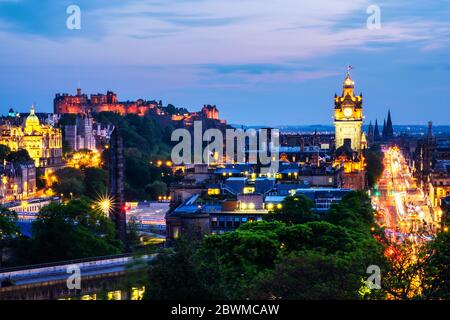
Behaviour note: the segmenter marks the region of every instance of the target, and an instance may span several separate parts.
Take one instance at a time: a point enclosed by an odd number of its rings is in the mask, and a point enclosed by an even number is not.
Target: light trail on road
[[[384,219],[378,219],[378,223],[389,231],[388,234],[394,238],[401,239],[407,237],[411,237],[422,239],[428,239],[434,235],[434,229],[435,222],[423,191],[418,188],[404,157],[399,148],[395,147],[383,147],[384,157],[383,162],[384,166],[384,170],[381,177],[378,182],[378,188],[379,192],[371,194],[373,202],[378,204],[378,210],[382,212],[378,216]],[[424,237],[417,237],[419,230],[425,233]]]

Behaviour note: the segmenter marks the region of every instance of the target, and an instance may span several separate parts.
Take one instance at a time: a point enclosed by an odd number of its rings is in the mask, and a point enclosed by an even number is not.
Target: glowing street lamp
[[[109,199],[105,199],[100,202],[100,207],[102,211],[106,214],[108,214],[110,210],[111,206],[111,201],[110,203]]]
[[[103,213],[108,216],[113,206],[113,198],[107,195],[103,195],[105,196],[100,196],[96,203],[96,207]]]

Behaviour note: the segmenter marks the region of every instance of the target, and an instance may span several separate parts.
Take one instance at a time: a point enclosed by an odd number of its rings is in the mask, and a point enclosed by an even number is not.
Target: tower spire
[[[352,67],[354,66],[348,65],[346,69],[346,76],[350,78],[350,70],[354,68]]]
[[[388,139],[392,139],[394,134],[392,121],[391,116],[390,110],[388,110],[388,114],[386,126],[386,138]]]
[[[376,118],[375,124],[374,133],[374,141],[376,142],[380,141],[380,135],[378,123]]]
[[[433,125],[432,121],[429,121],[428,124],[428,132],[427,137],[429,141],[432,141],[433,137],[433,131],[432,127]]]

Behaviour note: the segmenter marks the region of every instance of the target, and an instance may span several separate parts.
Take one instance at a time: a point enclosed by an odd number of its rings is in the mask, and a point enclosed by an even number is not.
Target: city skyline
[[[252,125],[330,124],[332,120],[329,111],[332,107],[334,93],[340,94],[346,65],[353,64],[352,76],[356,83],[356,92],[363,92],[367,121],[382,120],[389,108],[397,124],[426,124],[430,119],[437,125],[445,123],[450,116],[450,111],[446,106],[450,101],[450,81],[445,60],[449,52],[448,41],[449,23],[444,19],[450,8],[447,2],[421,4],[415,1],[377,2],[381,15],[381,29],[367,29],[368,8],[372,3],[364,0],[341,3],[326,0],[304,3],[286,0],[284,4],[246,0],[246,6],[231,1],[101,1],[94,4],[87,1],[77,1],[81,11],[81,30],[68,30],[66,26],[68,1],[58,2],[0,1],[0,42],[7,44],[0,52],[2,75],[0,82],[0,108],[4,114],[11,107],[23,112],[35,101],[39,110],[51,112],[53,95],[58,92],[74,93],[79,84],[86,94],[114,90],[123,100],[154,99],[195,110],[205,104],[216,104],[229,123],[246,123]]]

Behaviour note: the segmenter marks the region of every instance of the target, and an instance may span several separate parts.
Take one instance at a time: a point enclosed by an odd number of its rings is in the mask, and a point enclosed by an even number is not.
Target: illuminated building
[[[342,184],[343,188],[348,188],[360,190],[364,189],[366,185],[365,172],[365,159],[362,153],[358,153],[352,150],[351,145],[350,139],[346,138],[343,145],[336,150],[334,163],[336,167],[343,169]]]
[[[77,151],[81,149],[96,150],[96,143],[94,135],[93,126],[93,117],[86,115],[81,115],[76,118],[76,122],[72,125],[68,125],[64,126],[64,139],[68,145],[73,151]]]
[[[366,184],[365,180],[365,161],[363,151],[367,146],[367,140],[362,130],[363,118],[362,93],[358,96],[354,95],[354,81],[350,78],[349,67],[343,85],[343,91],[341,96],[335,95],[334,102],[335,148],[336,146],[334,165],[343,169],[343,188],[364,189]]]
[[[430,174],[429,189],[429,198],[433,206],[437,207],[441,205],[441,199],[450,196],[450,160],[437,160],[435,166]]]
[[[432,122],[428,122],[428,131],[427,136],[422,139],[419,139],[413,156],[414,160],[415,175],[418,180],[422,189],[427,193],[433,193],[430,190],[430,176],[433,169],[433,158],[437,148],[437,144],[436,139],[433,134],[433,129]]]
[[[86,114],[107,111],[118,113],[122,115],[129,114],[137,114],[142,116],[150,110],[155,110],[155,112],[159,112],[158,106],[161,106],[161,102],[152,101],[148,101],[141,99],[134,101],[119,102],[117,96],[114,92],[109,91],[105,94],[91,94],[89,99],[87,95],[82,93],[80,88],[78,88],[76,95],[70,95],[66,93],[62,94],[56,94],[54,100],[54,113],[59,114]]]
[[[350,139],[351,143],[351,148],[358,153],[361,151],[361,142],[363,118],[362,97],[362,93],[358,96],[354,94],[354,82],[351,78],[348,70],[343,85],[343,91],[341,97],[335,94],[334,103],[335,145],[336,149],[340,147],[344,144],[344,139]]]
[[[35,166],[33,162],[21,164],[11,163],[5,163],[0,166],[0,198],[1,202],[24,199],[26,199],[33,196],[36,191],[36,173]]]
[[[59,93],[55,95],[54,102],[54,114],[72,114],[87,115],[92,113],[107,112],[114,112],[122,115],[131,114],[142,116],[147,114],[157,118],[164,122],[181,122],[183,126],[188,126],[194,121],[208,119],[225,124],[225,121],[219,119],[219,111],[215,105],[204,105],[201,111],[197,112],[192,112],[184,114],[173,114],[167,113],[161,101],[139,99],[135,101],[119,101],[116,93],[109,91],[105,94],[91,94],[89,97],[78,88],[75,95],[70,95],[66,93]]]
[[[213,186],[206,192],[196,194],[166,214],[167,238],[169,242],[183,237],[193,240],[201,239],[205,235],[222,233],[236,230],[244,223],[263,220],[263,217],[276,208],[281,209],[283,200],[290,195],[302,195],[308,197],[314,203],[313,210],[319,214],[327,212],[332,204],[339,203],[346,194],[351,191],[350,189],[328,188],[314,188],[300,189],[295,185],[291,185],[290,193],[284,193],[284,185],[265,185],[265,191],[248,194],[237,191],[233,193],[228,186]],[[277,189],[282,186],[281,190]]]
[[[0,144],[6,145],[13,151],[17,151],[21,149],[25,149],[34,161],[37,168],[43,168],[46,170],[49,168],[59,169],[63,166],[62,157],[62,133],[60,128],[56,128],[48,124],[41,123],[35,112],[34,106],[32,106],[30,113],[22,124],[18,124],[6,121],[1,125],[1,131]]]
[[[102,163],[101,153],[97,150],[93,151],[87,150],[79,150],[81,151],[71,153],[66,159],[66,164],[68,167],[72,167],[77,169],[87,167],[100,167]]]

